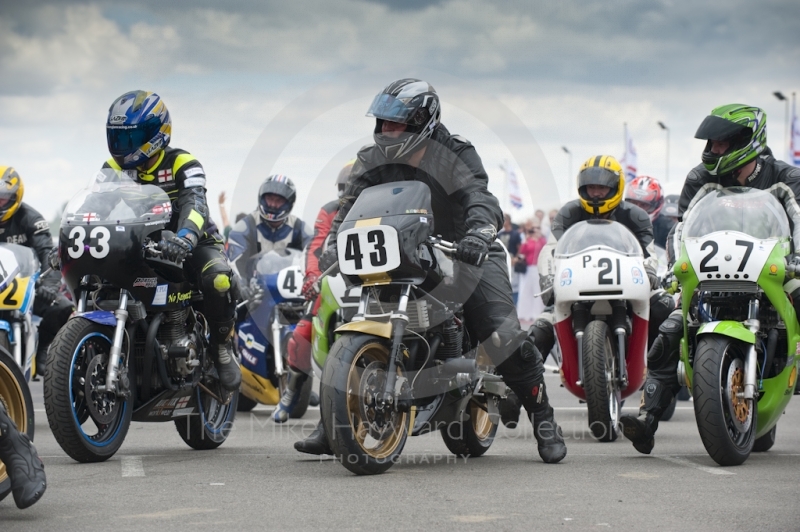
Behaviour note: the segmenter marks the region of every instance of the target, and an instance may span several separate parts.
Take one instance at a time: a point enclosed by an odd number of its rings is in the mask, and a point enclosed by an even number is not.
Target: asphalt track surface
[[[270,407],[259,407],[252,413],[238,415],[232,436],[216,451],[193,451],[182,442],[171,423],[133,423],[121,450],[106,463],[78,464],[64,454],[50,431],[43,408],[41,382],[32,383],[36,412],[36,445],[45,464],[49,484],[44,499],[26,511],[17,510],[10,496],[0,503],[0,531],[168,530],[172,532],[207,530],[601,530],[695,530],[731,532],[741,530],[800,530],[800,399],[796,397],[779,424],[776,443],[770,452],[753,454],[742,467],[719,468],[707,454],[697,433],[692,402],[681,402],[672,420],[660,426],[653,455],[639,455],[624,437],[613,443],[597,443],[587,428],[585,407],[558,385],[558,376],[548,371],[547,380],[557,418],[567,439],[568,456],[560,465],[544,465],[538,457],[530,425],[511,430],[501,426],[493,446],[484,457],[463,459],[449,453],[438,433],[408,439],[401,460],[383,475],[358,478],[330,457],[321,459],[296,453],[291,444],[315,427],[319,410],[310,410],[305,418],[277,426],[269,419]],[[629,399],[623,412],[633,412],[639,397]]]

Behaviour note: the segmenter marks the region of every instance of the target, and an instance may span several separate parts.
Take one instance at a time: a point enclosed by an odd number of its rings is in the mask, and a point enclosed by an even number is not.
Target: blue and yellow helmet
[[[171,118],[165,105],[157,94],[140,90],[126,93],[115,100],[110,107],[106,125],[108,148],[115,161],[124,169],[130,169],[141,165],[158,152],[168,146],[171,135]]]

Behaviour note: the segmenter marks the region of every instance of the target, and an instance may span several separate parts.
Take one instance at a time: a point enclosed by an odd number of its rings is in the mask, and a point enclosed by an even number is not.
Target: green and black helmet
[[[713,109],[700,125],[695,135],[696,138],[708,141],[702,155],[702,161],[706,169],[711,175],[720,176],[726,175],[745,165],[757,157],[766,147],[766,114],[761,108],[738,104],[729,104]],[[711,152],[712,141],[726,141],[730,143],[726,151],[722,155]]]

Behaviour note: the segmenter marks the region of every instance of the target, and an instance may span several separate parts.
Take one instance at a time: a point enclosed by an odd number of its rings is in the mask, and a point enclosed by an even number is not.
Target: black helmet
[[[289,215],[292,209],[296,199],[296,189],[294,184],[287,176],[277,174],[275,175],[270,175],[262,184],[259,190],[259,210],[261,218],[267,222],[275,222],[285,220]],[[272,194],[286,198],[286,203],[278,209],[269,207],[264,196],[267,194]]]
[[[339,173],[337,177],[336,184],[339,198],[343,195],[353,167],[357,159],[352,159],[345,164],[342,168]]]
[[[440,119],[441,110],[438,96],[434,88],[426,82],[411,77],[392,82],[375,97],[366,115],[377,119],[373,137],[376,144],[388,159],[400,159],[411,154],[423,141],[431,136]],[[406,124],[407,128],[398,138],[392,138],[382,133],[383,121],[388,121]]]

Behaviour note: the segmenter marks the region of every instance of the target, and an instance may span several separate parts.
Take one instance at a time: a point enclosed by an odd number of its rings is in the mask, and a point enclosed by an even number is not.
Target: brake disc
[[[726,382],[726,396],[729,402],[729,409],[731,416],[731,420],[736,429],[741,432],[748,431],[752,422],[752,403],[744,398],[744,369],[742,359],[733,359],[729,367]]]
[[[87,367],[84,388],[86,403],[92,418],[98,423],[103,424],[108,424],[112,422],[116,415],[117,400],[116,393],[100,391],[97,388],[105,385],[105,378],[107,371],[107,356],[98,354],[89,363]]]

